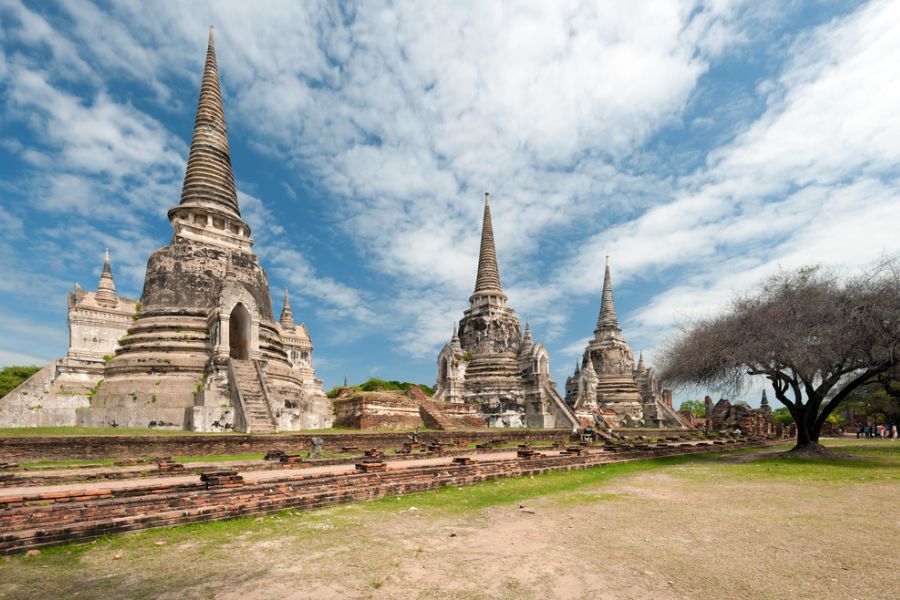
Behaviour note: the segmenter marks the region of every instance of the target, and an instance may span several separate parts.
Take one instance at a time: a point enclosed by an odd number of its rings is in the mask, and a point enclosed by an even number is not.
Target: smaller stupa
[[[642,353],[636,366],[631,348],[622,335],[615,307],[609,263],[607,256],[600,308],[593,339],[589,341],[580,362],[576,364],[575,372],[566,381],[566,402],[575,412],[583,423],[596,423],[606,427],[630,427],[683,428],[688,426],[671,405],[671,394],[661,389],[653,369],[645,365]]]

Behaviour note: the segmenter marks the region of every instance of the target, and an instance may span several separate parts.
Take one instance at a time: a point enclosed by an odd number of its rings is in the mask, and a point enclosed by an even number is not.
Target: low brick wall
[[[658,437],[663,438],[671,436],[675,436],[689,438],[700,438],[702,432],[698,430],[670,429],[615,429],[614,433],[628,438],[639,437]]]
[[[326,450],[339,450],[344,447],[373,448],[391,448],[401,446],[407,439],[408,432],[323,433],[307,434],[243,435],[233,434],[136,436],[37,436],[0,438],[0,461],[19,462],[46,460],[92,460],[104,458],[122,458],[152,456],[198,456],[264,453],[270,450],[282,450],[286,452],[308,451],[311,437],[322,437]],[[566,430],[491,429],[478,431],[432,431],[419,433],[419,440],[424,443],[439,442],[456,444],[462,441],[481,443],[496,439],[506,442],[547,441],[567,441],[571,433]]]
[[[599,465],[655,457],[690,454],[743,447],[756,447],[781,441],[752,441],[711,446],[661,446],[613,453],[599,452],[581,456],[554,455],[535,458],[425,466],[374,473],[311,475],[292,473],[268,481],[245,485],[238,483],[216,487],[199,480],[191,483],[147,485],[125,490],[94,489],[88,492],[54,492],[14,497],[0,497],[0,553],[8,554],[73,541],[83,541],[119,532],[269,513],[291,508],[304,509],[430,490],[449,485],[460,486],[497,478],[539,474],[554,470],[583,469]]]
[[[335,427],[367,429],[377,428],[386,429],[408,430],[425,426],[420,414],[419,406],[411,399],[399,394],[392,394],[381,392],[365,392],[346,397],[334,399],[335,416]]]
[[[89,483],[151,477],[179,477],[189,473],[199,474],[224,468],[236,469],[242,472],[267,470],[274,471],[358,463],[365,457],[361,450],[357,455],[348,455],[340,457],[323,459],[305,459],[298,463],[285,464],[275,460],[271,461],[256,460],[221,463],[208,463],[202,466],[193,466],[184,470],[163,470],[154,462],[149,462],[138,470],[115,467],[101,467],[62,469],[13,469],[0,473],[0,495],[3,495],[2,488],[43,486],[71,483]],[[450,457],[473,454],[484,455],[511,451],[507,445],[494,448],[475,448],[470,445],[466,447],[449,446],[439,451],[425,451],[425,446],[408,454],[399,453],[389,454],[386,458],[392,461],[400,461],[439,457]],[[537,450],[548,449],[543,446],[537,446]]]

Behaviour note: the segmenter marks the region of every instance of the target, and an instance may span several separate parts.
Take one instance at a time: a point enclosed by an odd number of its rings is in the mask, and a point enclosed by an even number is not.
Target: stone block
[[[374,472],[381,472],[386,471],[386,463],[379,461],[373,460],[371,461],[364,461],[356,464],[355,467],[358,471],[365,473]]]

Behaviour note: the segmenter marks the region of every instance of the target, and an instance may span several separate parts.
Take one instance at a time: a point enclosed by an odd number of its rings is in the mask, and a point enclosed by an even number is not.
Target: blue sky
[[[243,212],[276,297],[288,286],[298,320],[305,320],[313,338],[317,368],[327,387],[372,376],[434,383],[436,354],[464,309],[474,284],[483,191],[491,191],[501,276],[511,304],[551,352],[551,371],[561,386],[591,334],[598,310],[604,255],[610,255],[619,317],[627,340],[650,359],[678,324],[721,307],[735,294],[777,270],[816,262],[850,274],[880,256],[900,251],[900,76],[900,2],[450,2],[405,4],[286,2],[39,3],[0,1],[0,364],[43,363],[66,352],[66,293],[76,283],[95,288],[105,246],[110,248],[119,293],[138,298],[148,253],[171,239],[165,211],[178,203],[209,28],[214,25],[232,157]]]

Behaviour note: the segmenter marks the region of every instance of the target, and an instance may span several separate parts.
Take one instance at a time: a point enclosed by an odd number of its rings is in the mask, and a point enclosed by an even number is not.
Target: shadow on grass
[[[784,453],[781,448],[775,451],[769,450],[752,453],[735,453],[720,455],[706,455],[699,457],[696,464],[703,465],[729,467],[729,476],[750,479],[769,479],[809,481],[856,482],[873,482],[900,479],[900,453],[889,451],[874,454],[869,447],[843,446],[839,449],[848,455],[844,457],[825,457],[819,458],[795,457]],[[699,477],[708,477],[708,473],[700,471],[693,474]]]

